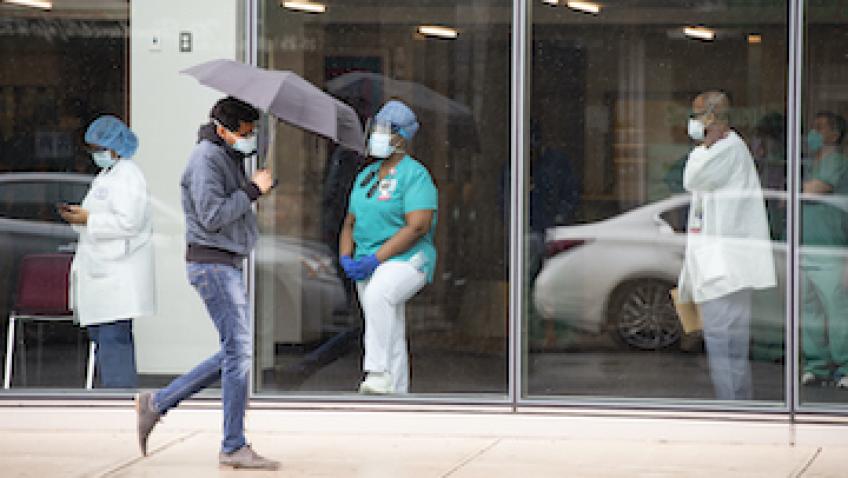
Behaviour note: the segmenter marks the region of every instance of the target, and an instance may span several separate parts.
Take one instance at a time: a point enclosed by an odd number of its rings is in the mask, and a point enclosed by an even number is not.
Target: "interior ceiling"
[[[630,24],[687,23],[696,19],[716,25],[740,23],[785,24],[787,17],[787,0],[593,0],[602,5],[604,11],[598,16],[575,13],[564,6],[566,0],[560,0],[560,5],[553,7],[540,0],[528,0],[532,2],[533,22],[539,24],[590,24],[599,23]],[[380,22],[386,23],[396,16],[400,23],[408,23],[410,16],[419,17],[425,12],[434,20],[442,19],[448,23],[456,23],[457,10],[463,12],[463,23],[511,23],[513,0],[312,0],[327,4],[330,8],[328,15],[321,21],[318,16],[311,20],[320,23],[330,20],[334,23],[351,23],[374,22],[374,8],[379,8]],[[0,0],[0,19],[19,18],[128,21],[130,0],[52,0],[53,8],[48,11],[6,3]],[[469,18],[466,13],[475,9],[491,10],[479,19],[474,14]],[[280,4],[279,0],[264,0],[266,8]],[[836,15],[844,20],[845,11]],[[752,18],[751,11],[756,11],[757,15]]]
[[[523,0],[531,2],[531,17],[534,25],[676,25],[707,24],[712,26],[757,25],[786,25],[787,18],[786,0],[593,0],[602,6],[600,15],[587,14],[566,7],[566,0],[559,0],[559,5],[551,5],[539,0]],[[327,5],[328,11],[323,15],[309,15],[288,11],[274,0],[265,0],[264,7],[289,13],[284,19],[305,24],[369,24],[396,25],[431,23],[450,25],[510,25],[513,20],[513,0],[313,0]]]
[[[0,0],[0,19],[13,18],[42,19],[72,19],[79,20],[83,19],[96,20],[127,20],[129,15],[129,0],[52,0],[53,8],[47,11],[37,8],[13,4]]]

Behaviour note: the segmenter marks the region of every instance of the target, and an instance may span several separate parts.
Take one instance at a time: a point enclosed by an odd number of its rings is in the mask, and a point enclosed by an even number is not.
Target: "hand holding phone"
[[[57,203],[57,207],[60,215],[64,220],[71,224],[83,225],[87,224],[89,214],[87,210],[78,205],[74,205],[63,203]]]

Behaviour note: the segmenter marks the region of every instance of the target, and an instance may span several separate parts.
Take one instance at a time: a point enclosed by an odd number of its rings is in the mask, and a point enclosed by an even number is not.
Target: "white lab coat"
[[[690,153],[684,172],[684,188],[693,194],[689,215],[689,228],[683,269],[680,276],[679,286],[681,301],[700,303],[719,298],[743,289],[764,289],[776,286],[775,267],[764,200],[756,169],[747,146],[737,134],[732,132],[708,148],[699,145]],[[700,225],[700,231],[692,230]]]
[[[82,326],[94,325],[155,314],[156,306],[153,245],[151,240],[152,226],[151,211],[146,182],[142,172],[136,163],[128,159],[119,159],[115,165],[97,175],[81,205],[89,214],[86,226],[73,226],[79,234],[79,241],[72,265],[69,296],[70,304]]]

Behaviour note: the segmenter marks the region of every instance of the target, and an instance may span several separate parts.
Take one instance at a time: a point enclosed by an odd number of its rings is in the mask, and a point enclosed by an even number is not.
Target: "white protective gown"
[[[154,314],[156,310],[154,256],[152,240],[152,217],[146,182],[142,172],[136,163],[128,159],[119,159],[115,165],[100,172],[94,180],[81,206],[90,213],[86,226],[73,226],[79,234],[79,241],[71,269],[70,304],[82,326],[101,324],[123,319],[131,319]]]
[[[684,188],[693,194],[689,215],[689,228],[683,269],[680,276],[679,285],[681,301],[700,303],[719,298],[743,289],[764,289],[776,286],[775,267],[764,200],[755,165],[746,144],[736,133],[732,132],[708,148],[699,145],[690,153],[684,172]]]

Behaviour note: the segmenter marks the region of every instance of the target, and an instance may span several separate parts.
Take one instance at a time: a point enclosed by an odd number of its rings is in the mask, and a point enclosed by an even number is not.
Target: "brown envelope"
[[[703,330],[703,322],[698,305],[694,303],[683,303],[679,302],[679,296],[678,289],[674,288],[670,292],[674,305],[683,329],[684,333],[688,334],[702,330]]]

